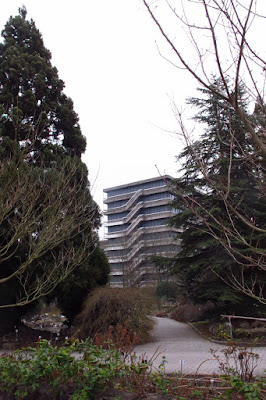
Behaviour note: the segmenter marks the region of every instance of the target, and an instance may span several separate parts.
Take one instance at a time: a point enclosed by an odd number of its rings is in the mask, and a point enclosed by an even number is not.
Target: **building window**
[[[148,227],[152,227],[156,226],[165,225],[168,223],[168,219],[166,218],[160,218],[162,219],[158,219],[147,221],[142,221],[140,225],[140,226],[145,228]]]
[[[112,233],[126,230],[129,226],[129,224],[122,224],[124,225],[120,225],[108,227],[108,233]]]
[[[111,269],[114,270],[123,270],[124,267],[124,263],[120,262],[116,263],[112,263],[111,265]]]
[[[113,215],[108,215],[108,221],[117,220],[125,218],[128,214],[128,212],[120,212],[122,213],[111,214]]]
[[[146,208],[143,209],[142,212],[145,216],[146,215],[157,213],[165,212],[170,210],[170,207],[167,205],[161,205],[163,206],[158,206]]]
[[[157,193],[149,195],[145,195],[141,197],[141,201],[146,202],[151,201],[158,200],[166,198],[169,198],[170,201],[173,197],[169,192],[163,192],[161,193]]]
[[[108,210],[111,209],[120,207],[125,205],[128,201],[128,199],[124,200],[122,200],[113,202],[109,204],[108,205]]]
[[[124,257],[127,253],[126,249],[120,249],[118,250],[110,250],[108,253],[109,257],[112,258],[120,257]]]
[[[129,194],[135,192],[139,190],[149,189],[151,188],[165,186],[166,184],[164,180],[163,179],[159,179],[154,181],[141,183],[136,185],[129,186],[122,188],[111,190],[107,192],[107,198],[125,194]]]
[[[111,276],[110,283],[122,283],[123,281],[123,277],[121,276]]]

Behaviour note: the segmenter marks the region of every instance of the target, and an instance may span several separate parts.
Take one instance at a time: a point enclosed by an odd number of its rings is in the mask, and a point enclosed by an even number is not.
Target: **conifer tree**
[[[201,231],[207,233],[219,243],[237,266],[238,276],[231,270],[229,275],[225,276],[229,285],[242,293],[266,305],[265,289],[259,276],[266,271],[265,237],[266,231],[264,210],[266,196],[265,185],[266,133],[265,116],[266,112],[265,101],[265,61],[254,32],[260,32],[260,25],[264,18],[263,11],[263,1],[237,1],[237,7],[234,1],[200,0],[193,5],[197,10],[195,14],[191,13],[190,0],[178,3],[170,0],[163,4],[154,7],[153,2],[142,0],[152,20],[157,26],[162,37],[173,54],[168,57],[172,65],[184,70],[202,88],[208,90],[220,100],[224,110],[233,110],[245,129],[237,142],[230,129],[227,143],[230,155],[227,167],[227,178],[216,180],[217,176],[211,178],[206,174],[208,168],[201,158],[200,150],[193,141],[184,121],[182,113],[176,104],[173,105],[182,136],[188,147],[188,169],[197,164],[198,175],[194,179],[200,179],[200,172],[208,181],[208,186],[203,186],[203,190],[193,190],[193,184],[190,192],[180,191],[178,183],[174,191],[186,205],[187,212],[195,215],[196,225],[199,221],[203,224]],[[237,171],[237,165],[245,165],[249,165],[249,174],[256,182],[255,186],[251,185],[257,195],[254,205],[256,211],[246,208],[245,203],[249,197],[243,186],[238,192],[245,197],[238,196],[231,183],[232,167]],[[211,190],[220,201],[219,205],[223,211],[224,217],[219,213],[215,214],[213,208],[205,207],[201,200],[207,201],[206,196]],[[176,23],[172,26],[181,35],[171,34],[163,17],[167,11]],[[247,108],[241,94],[243,87],[249,103]],[[213,85],[213,74],[220,80],[219,85]],[[210,156],[209,162],[216,167],[215,162]],[[233,156],[238,154],[240,160],[236,158],[232,164]],[[246,279],[247,270],[250,274],[250,281]],[[212,148],[207,150],[212,155]],[[254,113],[249,112],[254,108]]]
[[[197,107],[199,111],[195,118],[198,122],[205,124],[205,129],[199,140],[186,147],[178,159],[182,162],[182,177],[174,182],[173,189],[176,194],[173,206],[181,211],[170,222],[177,228],[183,227],[181,251],[176,257],[174,271],[183,280],[183,289],[190,298],[196,301],[212,300],[217,301],[226,305],[239,302],[243,295],[243,290],[236,291],[233,280],[244,281],[247,288],[253,285],[253,294],[259,298],[266,278],[265,271],[258,269],[253,261],[262,257],[266,242],[266,235],[262,232],[249,229],[246,223],[240,218],[255,221],[258,228],[265,228],[265,199],[262,198],[260,189],[261,181],[261,158],[246,134],[245,126],[233,108],[226,102],[215,94],[215,90],[201,89],[202,98],[190,99],[190,103]],[[246,109],[244,93],[238,93],[242,100],[242,108]],[[219,91],[223,90],[221,81],[215,81],[214,86],[219,85]]]
[[[0,45],[0,102],[1,106],[0,115],[0,133],[2,138],[18,142],[22,146],[28,146],[32,157],[36,160],[47,158],[53,158],[53,153],[60,151],[72,156],[80,156],[85,151],[86,141],[82,135],[78,121],[78,117],[73,108],[73,101],[63,93],[64,83],[58,76],[57,69],[51,65],[51,52],[45,48],[42,37],[33,20],[27,21],[26,16],[26,8],[21,8],[18,16],[10,17],[2,33],[3,41]]]
[[[13,306],[24,306],[52,292],[57,284],[72,274],[74,269],[80,265],[83,271],[90,268],[90,255],[95,248],[97,241],[97,229],[100,223],[100,215],[98,207],[91,196],[86,165],[81,160],[81,155],[85,151],[86,141],[81,132],[77,115],[73,108],[73,101],[63,93],[64,83],[59,77],[56,68],[51,65],[51,52],[45,48],[42,37],[33,20],[26,20],[26,8],[21,8],[18,16],[10,17],[2,33],[3,41],[0,45],[0,155],[1,159],[0,174],[0,309]],[[106,267],[102,265],[105,282],[108,274]]]

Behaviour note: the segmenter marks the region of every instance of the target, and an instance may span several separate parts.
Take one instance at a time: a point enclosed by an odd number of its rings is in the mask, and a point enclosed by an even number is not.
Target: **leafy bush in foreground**
[[[86,342],[74,342],[73,344],[56,347],[51,346],[47,340],[41,340],[38,348],[28,348],[27,351],[16,351],[10,355],[3,355],[0,359],[0,368],[1,390],[11,395],[14,395],[15,399],[22,399],[34,394],[34,398],[39,398],[44,390],[51,398],[74,399],[93,399],[96,390],[102,388],[116,376],[120,376],[126,371],[118,353],[113,349],[106,350],[101,347],[94,346]],[[74,358],[77,351],[80,355],[76,358]]]
[[[164,357],[157,370],[154,366],[154,362],[160,355],[158,348],[150,360],[144,355],[137,357],[132,350],[126,355],[115,350],[115,345],[110,341],[108,345],[98,346],[93,345],[87,341],[83,342],[76,341],[71,344],[66,343],[61,347],[52,347],[48,341],[42,340],[37,348],[24,349],[0,357],[0,378],[1,384],[0,395],[1,399],[16,400],[46,400],[50,399],[65,400],[94,400],[98,398],[110,398],[107,388],[111,388],[112,393],[119,394],[115,398],[122,400],[127,392],[134,393],[134,399],[140,399],[147,398],[148,393],[159,393],[169,400],[178,399],[182,400],[201,399],[249,400],[254,399],[265,399],[266,382],[265,378],[245,382],[236,370],[221,368],[226,376],[185,376],[181,373],[173,374],[165,374],[164,365],[167,361]],[[232,361],[239,352],[228,348],[227,357]],[[218,355],[213,354],[223,368],[225,363]],[[247,352],[246,361],[250,362],[250,356]]]

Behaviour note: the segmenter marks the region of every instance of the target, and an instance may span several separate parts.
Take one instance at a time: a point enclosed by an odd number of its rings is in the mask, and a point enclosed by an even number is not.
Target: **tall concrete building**
[[[170,209],[169,203],[172,198],[168,185],[172,178],[169,176],[163,176],[105,189],[104,188],[105,197],[104,202],[106,210],[104,211],[105,219],[104,225],[105,231],[105,239],[102,244],[111,266],[111,275],[110,282],[111,286],[122,287],[131,285],[142,286],[149,286],[165,278],[165,272],[156,270],[154,263],[151,260],[151,256],[172,256],[178,252],[179,248],[179,240],[173,240],[178,236],[178,231],[172,228],[167,225],[168,219],[175,214],[176,211]]]

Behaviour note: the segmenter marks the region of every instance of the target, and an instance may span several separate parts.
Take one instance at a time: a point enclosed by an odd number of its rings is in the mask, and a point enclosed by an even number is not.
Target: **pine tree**
[[[199,109],[196,120],[205,124],[205,130],[198,141],[185,148],[179,158],[182,163],[182,177],[174,182],[173,188],[176,195],[173,206],[181,211],[170,222],[177,228],[183,227],[181,252],[176,257],[175,266],[173,270],[183,280],[183,290],[189,298],[195,301],[213,300],[227,306],[231,303],[238,303],[243,296],[243,292],[236,291],[232,282],[235,278],[239,280],[244,278],[247,285],[257,280],[257,296],[260,289],[259,283],[265,282],[266,277],[264,271],[255,268],[254,259],[261,257],[261,248],[265,248],[266,240],[265,234],[248,229],[247,221],[256,221],[257,226],[265,227],[265,201],[261,197],[259,186],[261,182],[261,158],[249,139],[244,126],[232,107],[210,90],[201,90],[203,98],[190,99],[189,102]],[[242,105],[245,110],[244,93],[239,93],[242,100]],[[221,91],[222,82],[217,81],[213,84],[218,86]]]

